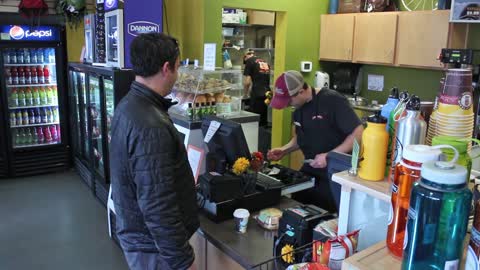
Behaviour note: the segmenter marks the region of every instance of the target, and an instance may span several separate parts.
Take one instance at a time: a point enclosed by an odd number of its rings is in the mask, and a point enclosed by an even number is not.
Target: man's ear
[[[163,74],[166,74],[170,69],[170,65],[168,61],[166,61],[163,65],[161,69]]]

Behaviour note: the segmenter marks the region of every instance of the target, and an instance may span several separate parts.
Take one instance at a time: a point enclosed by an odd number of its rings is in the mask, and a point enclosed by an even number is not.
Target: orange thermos
[[[402,257],[404,246],[405,231],[406,227],[411,191],[414,183],[420,179],[421,168],[422,164],[428,161],[435,161],[439,160],[442,153],[440,149],[444,147],[443,146],[411,145],[407,145],[403,151],[401,161],[395,167],[393,181],[391,187],[392,192],[391,199],[391,205],[388,223],[389,223],[386,241],[387,247],[392,254],[398,257]]]

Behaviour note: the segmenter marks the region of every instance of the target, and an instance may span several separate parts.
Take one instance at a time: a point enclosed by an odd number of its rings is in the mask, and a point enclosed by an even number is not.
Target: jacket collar
[[[175,104],[169,99],[167,99],[158,94],[148,87],[136,81],[133,81],[130,88],[130,91],[134,94],[138,96],[143,97],[147,99],[157,105],[163,110],[167,112],[169,108]]]

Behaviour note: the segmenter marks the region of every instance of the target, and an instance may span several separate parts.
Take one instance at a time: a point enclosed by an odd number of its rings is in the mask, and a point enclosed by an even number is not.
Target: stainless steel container
[[[391,180],[393,176],[393,171],[397,163],[401,161],[403,150],[407,145],[416,144],[425,144],[426,135],[427,131],[427,123],[422,119],[420,109],[420,100],[417,96],[412,96],[407,104],[406,115],[399,120],[397,124],[396,132],[394,142],[394,150],[392,156],[392,161],[391,170],[389,176]]]

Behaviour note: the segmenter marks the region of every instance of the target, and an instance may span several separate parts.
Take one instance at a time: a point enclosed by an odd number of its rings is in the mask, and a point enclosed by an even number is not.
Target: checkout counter
[[[287,197],[292,193],[311,188],[315,185],[314,178],[278,165],[270,165],[256,175],[256,189],[253,193],[243,192],[242,197],[217,200],[212,200],[211,204],[219,206],[234,201],[222,210],[221,214],[208,210],[205,203],[198,203],[202,209],[200,213],[200,228],[190,240],[196,255],[195,263],[198,269],[274,269],[274,243],[277,232],[265,229],[258,225],[253,217],[258,214],[258,210],[270,207],[282,210],[301,204]],[[256,150],[258,146],[258,125],[259,115],[247,112],[241,112],[228,118],[208,117],[201,121],[191,121],[185,117],[177,115],[171,115],[172,121],[180,133],[184,135],[184,142],[187,147],[192,145],[205,150],[209,149],[221,149],[227,161],[231,165],[233,156],[238,157]],[[242,234],[235,231],[235,227],[232,209],[246,208],[251,212],[246,233]],[[110,189],[107,206],[109,231],[110,237],[117,241],[113,228],[115,228],[115,209]],[[198,193],[199,199],[206,194],[201,188],[204,183],[205,175],[211,175],[209,173],[202,175],[205,170],[205,164],[200,174]],[[211,137],[211,141],[205,142],[208,132],[214,121],[220,122],[222,128],[217,129]],[[269,187],[261,189],[259,185],[267,183],[274,178],[283,186]],[[225,188],[231,187],[232,183],[224,183],[222,191],[229,192]],[[273,199],[265,199],[273,194]],[[214,175],[223,177],[220,173]],[[252,196],[255,200],[249,200]],[[215,154],[214,150],[210,153]],[[277,168],[276,172],[273,168]]]

